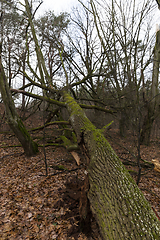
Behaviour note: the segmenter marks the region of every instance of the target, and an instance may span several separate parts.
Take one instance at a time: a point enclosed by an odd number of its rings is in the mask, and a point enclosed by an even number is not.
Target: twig
[[[159,196],[155,193],[150,190],[150,189],[145,188],[141,188],[140,187],[141,191],[146,191],[158,198],[160,199],[160,196]]]
[[[124,149],[132,156],[136,159],[137,159],[137,156],[130,151],[130,150],[118,143],[119,142],[114,141],[117,145]],[[153,163],[145,160],[142,158],[139,159],[142,161],[146,164],[150,165],[151,168],[153,165]],[[112,140],[112,136],[111,135],[107,133],[107,134]]]
[[[44,105],[43,108],[44,106],[43,115],[43,122],[44,126],[43,131],[43,146],[44,158],[45,166],[46,174],[46,178],[48,175],[48,168],[46,156],[45,143],[45,127],[46,129],[45,124],[45,106],[44,108],[45,104],[45,101],[43,101]],[[44,97],[44,93],[43,91],[43,95]]]
[[[60,171],[50,175],[47,176],[49,177],[54,176],[62,173],[66,173],[67,172],[68,173],[74,171],[80,170],[82,168],[74,168],[76,169],[66,170]],[[42,174],[43,175],[38,175],[41,176],[46,176]]]
[[[1,157],[0,156],[0,160],[1,160],[8,157],[16,155],[14,156],[18,155],[16,156],[20,155],[21,157],[24,153],[25,152],[22,153],[15,153],[17,154],[14,153],[5,155]]]
[[[137,183],[136,181],[137,185],[138,185],[140,181],[141,175],[141,166],[140,162],[141,158],[140,148],[140,144],[141,130],[140,122],[141,118],[142,118],[140,109],[138,109],[139,111],[139,115],[138,120],[139,118],[138,131],[138,143],[137,148],[138,154],[137,159],[137,163],[139,170],[138,169]]]

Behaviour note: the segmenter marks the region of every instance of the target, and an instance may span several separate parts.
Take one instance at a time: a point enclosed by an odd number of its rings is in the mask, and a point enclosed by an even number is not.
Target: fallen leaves
[[[80,158],[78,154],[76,152],[72,151],[71,153],[75,160],[78,166],[80,165]]]
[[[152,159],[152,163],[154,164],[154,170],[160,173],[160,161],[157,159]]]
[[[1,158],[0,159],[0,239],[18,240],[43,239],[48,240],[52,239],[63,240],[69,240],[73,239],[84,240],[90,239],[80,231],[79,224],[79,201],[81,190],[81,185],[84,179],[84,170],[79,163],[83,163],[76,152],[69,153],[63,148],[58,148],[48,147],[46,150],[46,154],[48,165],[49,176],[45,177],[44,157],[41,151],[35,156],[31,158],[27,158],[25,157],[21,148],[7,149],[0,149]],[[141,180],[140,187],[144,189],[143,192],[145,196],[151,203],[159,214],[160,212],[160,208],[158,196],[160,189],[160,178],[157,177],[159,173],[152,171]],[[116,150],[119,154],[119,156],[125,155],[120,148],[116,146]],[[149,153],[145,148],[144,151],[148,159],[150,158],[151,148]],[[13,139],[4,139],[12,144],[17,140]],[[73,172],[69,170],[76,169],[77,165],[81,166],[77,170]],[[127,140],[125,144],[131,146],[133,145]],[[2,142],[4,142],[3,135],[0,135]],[[129,154],[127,152],[127,158],[129,158]],[[154,153],[157,151],[154,147]],[[117,140],[113,139],[115,143]],[[58,174],[53,176],[56,172]]]
[[[44,169],[43,153],[40,152],[37,156],[30,158],[26,158],[23,154],[22,156],[15,154],[8,158],[8,157],[2,162],[0,170],[0,239],[63,239],[67,239],[68,230],[71,227],[70,220],[66,220],[62,219],[68,209],[64,204],[58,209],[54,207],[61,197],[59,193],[59,189],[65,189],[66,176],[71,175],[68,171],[63,174],[45,178]],[[71,155],[63,148],[57,149],[54,153],[54,160],[53,157],[53,150],[48,148],[47,151],[47,157],[50,165],[54,165],[58,166],[63,165],[67,169],[75,168],[76,165],[74,160]],[[60,169],[49,168],[50,175]],[[67,155],[69,158],[68,164],[66,163]],[[63,160],[62,155],[65,158],[63,163],[59,162]],[[72,158],[73,164],[71,164],[71,158]],[[33,164],[35,168],[31,168]]]

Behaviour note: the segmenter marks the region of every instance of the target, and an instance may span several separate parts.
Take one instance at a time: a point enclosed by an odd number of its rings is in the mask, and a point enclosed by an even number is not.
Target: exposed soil
[[[22,147],[8,147],[19,144],[12,132],[0,133],[0,239],[21,240],[28,239],[42,239],[46,240],[53,239],[61,240],[70,239],[84,240],[93,239],[98,239],[98,228],[92,216],[89,223],[85,226],[80,222],[79,209],[79,201],[84,178],[85,164],[83,164],[84,157],[80,152],[78,153],[81,159],[81,163],[78,167],[74,157],[62,147],[49,146],[45,148],[46,158],[48,166],[48,175],[46,178],[45,156],[43,147],[39,147],[39,152],[35,157],[28,158],[24,155]],[[160,173],[156,172],[153,168],[142,167],[141,177],[139,186],[146,198],[151,204],[154,210],[160,217]],[[136,150],[136,143],[134,138],[130,134],[125,138],[120,138],[117,131],[112,129],[106,132],[106,137],[111,145],[122,161],[128,164],[128,161],[136,164],[136,158],[132,155],[137,155]],[[149,162],[154,158],[160,159],[160,140],[154,139],[149,147],[141,146],[141,158]],[[51,126],[46,129],[46,143],[54,143],[56,137],[60,134],[56,126]],[[37,116],[26,122],[28,128],[39,126],[43,123],[41,118]],[[136,182],[138,169],[137,166],[125,165],[131,172],[131,174]],[[35,139],[40,139],[43,135],[43,131],[33,132],[31,136]],[[1,124],[1,130],[10,131],[6,123]],[[39,141],[42,145],[44,141]],[[141,165],[145,164],[142,160]]]

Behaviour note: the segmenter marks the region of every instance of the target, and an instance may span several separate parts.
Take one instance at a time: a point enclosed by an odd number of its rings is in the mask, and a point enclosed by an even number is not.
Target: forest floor
[[[43,147],[39,147],[39,152],[36,156],[29,158],[25,156],[21,147],[12,147],[18,143],[14,136],[9,130],[6,124],[1,125],[0,131],[4,132],[0,134],[0,239],[19,240],[40,239],[48,240],[52,239],[63,240],[75,239],[79,240],[98,239],[98,230],[95,225],[92,229],[88,229],[88,226],[82,228],[82,224],[80,224],[79,207],[79,203],[81,188],[84,178],[85,167],[83,163],[84,156],[78,153],[81,158],[81,164],[78,166],[73,156],[62,147],[49,146],[45,148],[45,153]],[[142,167],[141,177],[139,187],[158,215],[160,216],[160,173],[156,172],[153,168]],[[116,130],[111,129],[106,132],[106,137],[113,148],[122,161],[126,163],[136,163],[136,159],[133,155],[137,155],[136,142],[134,138],[128,133],[127,138],[120,138]],[[141,155],[142,159],[151,162],[152,158],[160,160],[160,139],[153,139],[149,147],[141,146]],[[52,136],[46,140],[48,144],[53,142],[59,133],[58,127],[46,127],[46,138],[48,135]],[[41,118],[34,118],[34,121],[27,121],[26,124],[28,128],[42,125]],[[136,182],[138,169],[136,166],[126,165]],[[43,131],[33,132],[32,137],[36,140],[43,136]],[[48,166],[48,175],[46,178],[45,158],[45,154]],[[5,134],[4,130],[7,130]]]

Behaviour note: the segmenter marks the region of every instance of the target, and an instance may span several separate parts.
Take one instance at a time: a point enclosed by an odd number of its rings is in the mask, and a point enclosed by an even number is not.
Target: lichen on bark
[[[134,181],[115,153],[106,139],[101,133],[89,120],[81,108],[70,95],[65,92],[63,94],[65,102],[70,115],[70,122],[77,136],[79,145],[83,140],[83,144],[87,150],[90,161],[88,166],[89,188],[88,196],[92,212],[99,226],[102,238],[106,240],[119,240],[130,239],[137,240],[144,239],[151,240],[160,239],[160,223],[153,211],[150,205],[143,195]]]

